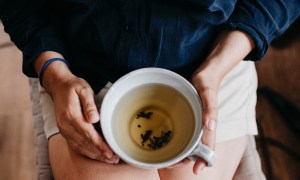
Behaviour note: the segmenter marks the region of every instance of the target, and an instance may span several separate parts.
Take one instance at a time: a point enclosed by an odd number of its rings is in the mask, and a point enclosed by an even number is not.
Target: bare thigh
[[[74,180],[78,179],[91,180],[97,179],[114,180],[116,179],[129,180],[141,179],[146,180],[155,180],[160,179],[157,170],[147,170],[139,169],[125,163],[113,164],[102,163],[97,161],[92,160],[79,155],[70,149],[65,139],[59,134],[58,134],[51,137],[49,141],[49,151],[50,161],[54,176],[56,180],[60,180],[61,179],[66,180],[70,179]]]
[[[194,180],[198,179],[205,180],[230,180],[232,179],[239,164],[246,149],[248,142],[248,135],[243,137],[239,138],[221,143],[216,144],[216,153],[218,157],[218,161],[214,167],[208,167],[201,171],[198,175],[194,175],[192,169],[193,171],[193,161],[183,167],[170,169],[163,169],[159,170],[159,173],[161,180]]]

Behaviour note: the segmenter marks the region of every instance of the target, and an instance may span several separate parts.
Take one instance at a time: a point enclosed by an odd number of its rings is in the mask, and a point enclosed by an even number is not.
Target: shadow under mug
[[[144,168],[158,169],[167,167],[175,164],[188,157],[194,161],[200,157],[204,159],[208,164],[208,166],[213,166],[216,160],[215,152],[200,142],[203,131],[202,118],[202,104],[196,89],[185,79],[179,75],[171,71],[160,68],[143,68],[126,74],[113,84],[105,96],[101,108],[101,126],[104,138],[113,151],[123,160],[128,163],[137,167]],[[150,138],[150,133],[154,139],[160,135],[163,137],[168,133],[169,137],[168,142],[161,144],[159,148],[153,146],[154,140]],[[148,132],[148,139],[143,139]]]

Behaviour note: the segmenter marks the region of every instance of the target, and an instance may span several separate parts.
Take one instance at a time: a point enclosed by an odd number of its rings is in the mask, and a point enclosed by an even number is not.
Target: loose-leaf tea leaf
[[[144,133],[146,134],[141,134],[142,140],[141,144],[144,146],[144,143],[149,140],[150,142],[147,146],[151,149],[156,150],[154,149],[158,149],[162,147],[168,143],[171,137],[171,131],[164,132],[164,131],[161,132],[161,136],[159,137],[153,136],[153,138],[150,137],[152,133],[152,130],[148,130]]]
[[[142,144],[146,142],[148,140],[149,140],[150,137],[152,133],[152,130],[148,130],[144,133],[146,134],[141,134],[142,142]]]
[[[168,143],[171,137],[171,132],[170,130],[164,131],[161,132],[161,136],[159,137],[153,136],[151,137],[153,130],[148,130],[143,134],[141,134],[141,138],[142,140],[141,145],[144,146],[145,146],[145,142],[147,142],[147,145],[149,149],[153,149],[154,150],[162,147]],[[149,111],[150,112],[141,111],[136,115],[136,119],[142,118],[145,119],[150,119],[153,114],[153,112]],[[141,128],[141,125],[139,124],[136,126],[139,128]]]
[[[150,142],[147,146],[152,149],[157,149],[162,147],[169,142],[171,135],[171,131],[167,131],[167,132],[162,131],[161,134],[161,136],[159,137],[154,136],[152,140],[152,138],[149,138]]]

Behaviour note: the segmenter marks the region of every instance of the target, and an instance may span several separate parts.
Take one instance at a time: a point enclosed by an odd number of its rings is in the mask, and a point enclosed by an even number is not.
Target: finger
[[[207,163],[206,161],[200,158],[195,162],[193,169],[193,173],[197,175],[198,174],[206,167]]]
[[[216,129],[217,123],[217,117],[218,111],[217,109],[218,105],[217,101],[218,91],[217,89],[205,88],[207,89],[203,89],[199,92],[203,105],[203,114],[202,116],[204,128],[203,126],[203,134],[201,139],[203,144],[214,150],[215,148]],[[195,163],[193,170],[195,174],[198,174],[206,165],[207,167],[207,162],[203,159],[199,158]]]
[[[77,132],[75,128],[70,125],[65,125],[67,126],[62,127],[62,131],[61,133],[63,136],[67,141],[70,147],[76,152],[80,154],[88,157],[92,159],[96,159],[100,151],[96,148],[90,145],[90,144],[87,139],[82,136]]]
[[[217,107],[218,107],[217,98],[218,95],[217,90],[206,88],[208,89],[203,90],[199,92],[202,101],[203,107],[203,112],[202,116],[203,122],[204,127],[203,128],[202,143],[213,149],[214,149],[215,145],[215,140],[217,121],[218,112]]]
[[[108,159],[114,158],[113,157],[113,152],[109,146],[108,146],[104,140],[96,130],[93,125],[85,121],[83,116],[79,116],[74,119],[73,124],[72,124],[77,131],[84,137],[90,141],[90,143],[100,151],[104,153],[102,154]]]
[[[65,130],[64,129],[65,126],[69,125],[73,126],[76,131],[80,134],[80,137],[83,137],[84,140],[88,142],[93,146],[99,151],[108,159],[114,158],[115,161],[117,161],[117,158],[112,156],[114,155],[112,151],[96,130],[92,124],[86,121],[80,105],[80,99],[79,94],[82,94],[81,99],[87,99],[83,96],[87,94],[89,94],[93,98],[93,94],[91,89],[89,88],[84,88],[84,90],[80,91],[75,90],[68,94],[69,98],[67,98],[68,100],[67,107],[65,107],[63,111],[60,109],[58,109],[59,114],[58,112],[57,124],[63,134]],[[79,139],[74,139],[75,143],[79,141]],[[70,137],[73,137],[73,135],[69,133]],[[94,103],[94,99],[90,100]],[[85,87],[89,87],[88,85]]]
[[[203,130],[203,134],[201,139],[203,144],[207,146],[213,150],[215,149],[216,133],[215,128],[214,130],[210,129],[206,126],[205,126]],[[209,121],[213,121],[215,120],[211,120]]]
[[[76,140],[71,139],[67,139],[67,141],[69,145],[71,148],[72,149],[79,154],[87,157],[91,159],[97,159],[99,155],[100,154],[101,154],[100,152],[95,149],[90,149],[92,148],[83,145],[83,144],[87,144],[82,141],[83,140],[78,141],[78,139]],[[103,159],[98,159],[103,162],[104,162],[105,158],[101,158]]]
[[[67,141],[69,145],[73,150],[79,154],[80,154],[89,158],[103,162],[110,163],[118,163],[119,161],[119,157],[115,156],[114,155],[111,159],[107,159],[107,158],[104,153],[106,152],[102,152],[93,145],[91,141],[87,138],[78,133],[76,129],[70,125],[69,125],[65,127],[64,128],[64,134],[62,134],[67,140]]]
[[[92,127],[94,135],[90,136],[91,144],[101,152],[96,159],[101,160],[104,158],[105,158],[105,162],[110,163],[110,162],[114,163],[118,163],[120,159],[117,155],[115,155],[111,149],[99,134],[94,128],[95,127]]]
[[[215,145],[216,135],[215,131],[213,131],[209,129],[205,126],[203,131],[203,135],[201,141],[202,139],[202,143],[214,150],[215,149]],[[194,174],[199,174],[201,170],[202,170],[207,166],[207,162],[201,158],[199,158],[195,163],[193,169]]]
[[[69,99],[70,103],[68,103],[68,107],[66,107],[64,112],[60,114],[59,118],[58,117],[58,125],[61,129],[66,125],[72,125],[75,129],[80,135],[81,136],[88,139],[92,145],[105,155],[106,158],[109,159],[113,157],[113,153],[106,143],[95,129],[93,125],[93,124],[90,123],[86,121],[81,109],[79,100],[78,96],[75,92],[71,94]],[[59,119],[63,118],[65,120],[61,121]]]
[[[77,90],[76,91],[80,99],[81,103],[83,107],[83,110],[85,117],[89,123],[96,123],[100,118],[99,111],[98,113],[97,107],[95,103],[94,97],[94,93],[92,89],[88,86],[85,86],[81,87]]]
[[[199,93],[202,101],[203,107],[203,123],[206,128],[210,130],[214,131],[216,127],[216,123],[218,111],[218,103],[217,99],[218,97],[218,93],[216,89],[212,89],[208,88]]]
[[[81,155],[82,155],[91,159],[98,160],[98,161],[112,164],[113,163],[117,163],[120,161],[113,159],[107,159],[102,152],[96,150],[96,148],[95,148],[88,143],[84,143],[80,142],[78,144],[78,142],[73,140],[69,140],[68,143],[71,148],[76,152]]]

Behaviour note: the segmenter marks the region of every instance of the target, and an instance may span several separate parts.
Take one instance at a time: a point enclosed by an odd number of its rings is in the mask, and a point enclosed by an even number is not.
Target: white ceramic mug
[[[199,142],[203,133],[202,114],[202,105],[198,94],[194,87],[185,79],[179,75],[171,71],[159,68],[143,68],[129,73],[122,77],[112,85],[104,98],[101,108],[101,126],[104,137],[111,148],[121,159],[130,164],[142,168],[153,168],[157,169],[167,167],[175,164],[187,157],[194,160],[200,157],[207,161],[208,166],[212,166],[216,161],[216,157],[214,151]],[[157,134],[161,131],[170,129],[171,137],[161,148],[153,149],[144,146],[144,142],[137,142],[143,140],[140,136],[144,136],[142,132],[153,126],[158,129]],[[129,111],[143,112],[153,110],[153,107],[155,112],[152,119],[148,120],[133,116]],[[148,100],[154,102],[159,101],[165,106],[167,110],[155,111],[155,106],[147,104]],[[168,91],[169,87],[175,91]],[[141,94],[138,89],[143,89]],[[181,100],[176,97],[182,96]],[[188,105],[184,105],[186,100]],[[167,112],[170,108],[172,112]],[[151,147],[149,142],[147,146]],[[180,94],[176,95],[177,91]]]

